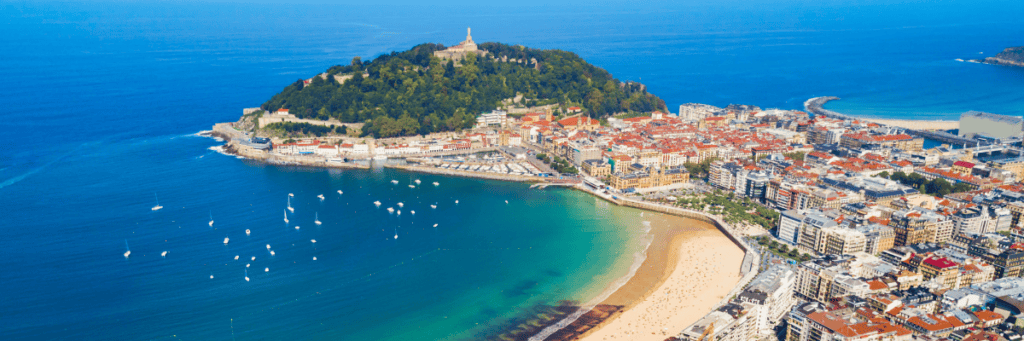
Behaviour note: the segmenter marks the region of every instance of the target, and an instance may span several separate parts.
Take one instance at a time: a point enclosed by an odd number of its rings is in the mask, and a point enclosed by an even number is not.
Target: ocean
[[[221,143],[194,135],[216,123],[236,120],[242,108],[257,106],[290,83],[361,55],[364,59],[424,42],[457,43],[472,26],[474,39],[570,50],[624,80],[642,81],[674,111],[683,103],[747,104],[798,110],[810,96],[839,96],[826,107],[849,114],[894,118],[954,119],[969,109],[1024,116],[1024,69],[956,62],[956,58],[986,57],[1022,43],[1024,3],[1009,1],[909,1],[897,4],[881,1],[682,2],[483,5],[467,2],[450,5],[318,3],[153,2],[90,1],[86,2],[7,2],[0,4],[1,94],[0,205],[6,213],[0,224],[0,340],[155,340],[340,339],[351,340],[467,340],[489,335],[537,306],[593,299],[628,271],[647,236],[636,211],[607,205],[576,191],[530,190],[523,184],[414,174],[384,169],[343,171],[259,165],[209,150]],[[289,193],[295,194],[288,226],[281,220]],[[405,203],[401,217],[383,209]],[[417,178],[424,182],[414,190],[406,186]],[[164,209],[153,213],[156,195]],[[126,240],[133,253],[124,259]]]

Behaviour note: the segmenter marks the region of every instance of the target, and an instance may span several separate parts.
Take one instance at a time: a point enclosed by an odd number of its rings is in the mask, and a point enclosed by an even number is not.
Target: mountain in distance
[[[452,47],[429,43],[416,46],[407,51],[384,54],[365,64],[356,56],[349,65],[335,66],[309,80],[298,80],[260,106],[264,111],[271,112],[284,108],[299,118],[322,120],[334,119],[346,123],[363,123],[362,134],[381,138],[399,136],[423,135],[435,132],[454,131],[472,127],[480,113],[514,105],[529,107],[552,105],[556,113],[564,112],[568,106],[579,106],[592,117],[604,117],[620,113],[666,111],[665,101],[647,92],[642,84],[634,82],[620,82],[605,70],[588,63],[574,53],[560,50],[545,50],[489,42],[476,45],[468,35],[467,41]],[[462,50],[467,43],[473,46]]]
[[[969,61],[997,65],[1024,67],[1024,46],[1019,47],[1013,47],[1007,48],[995,56],[982,59],[973,59]]]

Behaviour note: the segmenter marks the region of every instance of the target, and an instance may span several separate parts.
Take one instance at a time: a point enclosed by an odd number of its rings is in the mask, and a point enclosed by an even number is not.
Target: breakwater
[[[505,174],[450,170],[433,167],[416,166],[408,165],[387,165],[384,167],[399,169],[416,172],[453,176],[478,178],[504,181],[527,182],[543,182],[548,181],[548,178],[533,176]]]

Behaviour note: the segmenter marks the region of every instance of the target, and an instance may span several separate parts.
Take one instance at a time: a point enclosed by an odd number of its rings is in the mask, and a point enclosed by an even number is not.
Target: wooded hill
[[[446,48],[439,44],[421,44],[407,51],[382,55],[365,64],[356,56],[349,65],[329,67],[326,79],[317,76],[307,85],[300,79],[262,105],[262,109],[272,112],[285,107],[298,117],[325,120],[332,117],[347,123],[365,122],[362,133],[379,137],[404,136],[456,130],[472,127],[478,114],[497,108],[502,101],[521,94],[528,105],[569,104],[581,106],[593,117],[603,117],[620,112],[646,112],[666,109],[664,101],[646,92],[641,84],[633,82],[619,82],[609,73],[584,61],[574,53],[558,50],[543,50],[493,43],[482,43],[478,47],[491,53],[480,58],[470,54],[458,67],[450,60],[443,61],[433,56],[433,52]],[[340,85],[333,75],[352,76]],[[526,62],[520,63],[502,61],[502,57]]]

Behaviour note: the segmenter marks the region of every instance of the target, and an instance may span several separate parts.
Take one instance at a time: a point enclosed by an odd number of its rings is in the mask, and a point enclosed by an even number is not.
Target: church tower
[[[473,40],[471,36],[471,28],[467,27],[467,36],[465,41],[464,41],[460,44],[464,52],[472,52],[477,51],[477,46]]]

